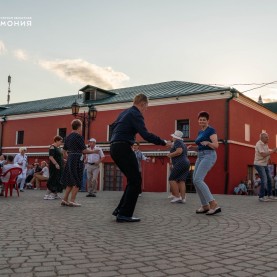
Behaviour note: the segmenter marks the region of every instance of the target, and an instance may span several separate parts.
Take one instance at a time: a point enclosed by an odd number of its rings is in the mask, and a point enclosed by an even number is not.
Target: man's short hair
[[[139,94],[138,94],[134,97],[133,102],[133,104],[139,104],[143,102],[148,103],[148,98],[145,94],[141,93]]]
[[[269,135],[265,132],[262,132],[260,135],[260,139],[261,139],[266,136],[267,136]]]
[[[82,127],[82,122],[78,119],[74,119],[71,123],[72,128],[73,130],[77,130],[81,125]]]

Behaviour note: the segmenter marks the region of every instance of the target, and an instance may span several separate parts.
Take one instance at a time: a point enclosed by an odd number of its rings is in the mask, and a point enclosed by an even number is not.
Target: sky
[[[105,89],[112,89],[151,84],[170,81],[181,81],[233,87],[256,101],[260,94],[264,102],[277,101],[277,37],[276,33],[277,19],[277,0],[269,0],[126,0],[49,0],[45,1],[29,0],[0,1],[0,104],[7,104],[8,76],[11,75],[10,94],[10,103],[22,102],[77,94],[79,89],[88,84]],[[22,26],[17,26],[19,21]]]

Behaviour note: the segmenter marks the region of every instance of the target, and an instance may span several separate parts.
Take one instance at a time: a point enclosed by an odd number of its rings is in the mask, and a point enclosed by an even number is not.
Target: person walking
[[[94,150],[96,149],[100,151],[97,153],[89,154],[88,153],[86,158],[87,164],[87,172],[88,188],[88,192],[87,197],[96,197],[97,188],[98,182],[98,177],[100,170],[100,163],[104,160],[105,156],[101,148],[97,146],[96,145],[96,139],[92,137],[89,141],[89,148],[90,150]]]
[[[172,162],[172,167],[169,179],[170,186],[173,197],[173,199],[169,202],[174,203],[186,203],[186,186],[185,182],[188,176],[189,172],[190,164],[189,160],[187,156],[187,148],[183,141],[183,133],[177,129],[172,135],[173,142],[172,146],[168,155]]]
[[[54,141],[52,144],[49,149],[49,161],[50,159],[49,168],[49,178],[47,182],[48,193],[44,196],[44,200],[51,200],[58,199],[59,197],[57,193],[61,193],[63,191],[63,187],[61,183],[61,178],[63,171],[64,164],[63,159],[63,154],[60,148],[61,145],[64,139],[60,136],[56,136],[54,137]]]
[[[261,133],[260,135],[260,139],[256,144],[255,149],[254,166],[260,177],[261,181],[260,185],[259,197],[259,201],[264,202],[268,201],[275,200],[275,198],[272,194],[272,187],[271,176],[268,167],[268,162],[270,158],[270,155],[277,152],[277,148],[270,150],[269,149],[268,145],[269,137],[267,133]],[[267,189],[267,194],[266,196],[265,189],[266,187]]]
[[[215,163],[217,158],[216,150],[219,146],[216,131],[213,127],[209,126],[209,112],[203,111],[198,114],[198,122],[201,128],[195,141],[198,147],[198,156],[195,165],[193,176],[193,182],[201,202],[201,207],[195,211],[198,215],[204,213],[207,215],[214,215],[222,211],[221,210],[210,191],[209,187],[204,181],[207,174],[211,169]]]
[[[82,205],[74,201],[82,184],[83,174],[84,165],[83,160],[83,154],[87,154],[98,153],[98,150],[91,150],[87,149],[84,142],[84,138],[80,135],[82,132],[82,122],[78,119],[76,119],[71,122],[72,131],[65,139],[64,148],[64,156],[67,160],[65,168],[61,178],[61,182],[66,188],[64,196],[60,206],[80,207]],[[69,202],[69,197],[71,194],[70,200]]]
[[[144,161],[150,162],[150,158],[145,156],[139,149],[140,144],[138,143],[140,142],[136,142],[134,143],[132,148],[136,156],[137,162],[138,162],[139,170],[141,174],[142,181],[142,185],[143,187],[143,179],[142,170],[142,166],[141,162]],[[140,197],[142,192],[142,188],[141,186],[141,190],[139,195]]]
[[[135,137],[138,132],[144,140],[157,145],[170,145],[170,143],[151,133],[146,129],[143,114],[146,110],[148,106],[148,97],[142,93],[135,96],[133,102],[133,106],[121,113],[112,125],[112,134],[110,142],[111,145],[110,150],[111,156],[114,161],[123,174],[127,177],[127,185],[120,201],[117,207],[112,214],[117,217],[116,222],[136,222],[140,221],[140,218],[133,217],[133,213],[136,205],[137,199],[141,189],[141,184],[142,180],[136,156],[132,148],[135,141]]]

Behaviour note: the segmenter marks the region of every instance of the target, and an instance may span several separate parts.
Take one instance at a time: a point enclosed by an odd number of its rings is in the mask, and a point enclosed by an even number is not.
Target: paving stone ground
[[[141,217],[141,223],[117,223],[111,214],[123,192],[99,192],[96,198],[86,198],[86,193],[78,193],[78,200],[83,206],[79,208],[59,207],[60,200],[43,200],[44,191],[29,190],[19,195],[6,198],[0,197],[0,277],[27,276],[33,277],[54,276],[82,276],[105,277],[113,276],[132,277],[186,276],[191,277],[203,277],[207,276],[220,277],[243,277],[252,276],[277,277],[277,202],[261,203],[253,196],[216,195],[223,212],[215,216],[197,215],[194,210],[200,206],[197,194],[188,194],[187,204],[170,204],[166,193],[144,193],[138,200],[135,215]]]

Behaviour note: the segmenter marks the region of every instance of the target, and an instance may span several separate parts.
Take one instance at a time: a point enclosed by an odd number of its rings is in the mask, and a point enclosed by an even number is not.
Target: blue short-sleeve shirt
[[[216,134],[216,130],[213,128],[209,126],[204,130],[200,130],[198,133],[198,136],[195,141],[195,142],[198,146],[198,150],[214,150],[211,147],[207,146],[201,145],[201,142],[206,141],[212,142],[210,138],[211,135]]]

